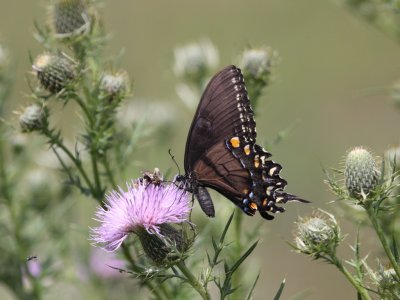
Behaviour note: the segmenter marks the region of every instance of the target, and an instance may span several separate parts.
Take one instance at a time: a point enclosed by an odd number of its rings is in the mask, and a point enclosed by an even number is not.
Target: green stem
[[[395,258],[391,250],[381,226],[380,225],[376,216],[377,215],[373,213],[373,208],[368,208],[367,211],[370,220],[380,240],[386,254],[391,264],[397,275],[398,279],[400,279],[400,267]]]
[[[95,150],[94,149],[91,153],[91,159],[92,165],[93,175],[95,182],[95,194],[93,195],[95,199],[97,199],[101,204],[101,202],[103,198],[103,194],[101,185],[100,178],[97,161],[97,155],[95,152]]]
[[[123,243],[121,247],[124,255],[124,256],[129,263],[133,271],[138,273],[143,272],[141,268],[137,266],[131,254],[127,245]],[[153,293],[156,298],[161,300],[166,299],[168,300],[168,298],[163,296],[157,286],[154,285],[152,281],[146,280],[142,280],[142,284],[143,284]]]
[[[116,187],[117,189],[117,185],[116,183],[112,172],[108,161],[106,157],[102,162],[106,172],[107,177],[109,181],[115,190]]]
[[[372,299],[365,288],[363,287],[361,283],[356,280],[351,274],[335,256],[333,259],[332,257],[332,262],[344,275],[357,291],[359,293],[363,300],[372,300]]]
[[[84,179],[89,188],[93,195],[95,190],[85,171],[82,166],[81,162],[75,158],[75,157],[59,138],[53,135],[51,131],[47,128],[43,128],[42,131],[43,134],[50,139],[50,143],[51,143],[59,147],[70,159],[74,164]]]
[[[203,286],[196,278],[187,267],[184,261],[180,261],[176,265],[186,277],[188,283],[199,293],[202,298],[202,299],[211,300],[210,296],[208,292]]]
[[[80,107],[84,113],[89,122],[89,124],[93,124],[94,122],[93,118],[84,102],[82,100],[79,96],[75,95],[73,98],[77,103]]]

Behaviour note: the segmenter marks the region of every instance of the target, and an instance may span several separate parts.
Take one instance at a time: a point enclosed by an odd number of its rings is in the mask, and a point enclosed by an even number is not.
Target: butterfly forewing
[[[256,126],[253,113],[241,70],[233,66],[228,66],[213,77],[207,87],[201,99],[189,131],[185,154],[185,173],[191,184],[191,190],[199,194],[199,187],[209,187],[224,195],[242,209],[246,213],[253,216],[258,209],[263,219],[274,219],[268,212],[277,213],[285,210],[281,207],[277,206],[276,203],[284,203],[295,200],[303,202],[308,202],[293,195],[282,192],[287,182],[279,176],[282,166],[268,159],[272,155],[256,144]],[[205,202],[200,204],[208,216],[214,211],[209,208],[212,204],[210,196],[205,195],[203,190],[204,197],[196,197],[201,201]]]

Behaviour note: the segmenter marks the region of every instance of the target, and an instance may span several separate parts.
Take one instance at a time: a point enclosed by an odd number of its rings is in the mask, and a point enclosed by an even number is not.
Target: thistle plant
[[[399,254],[397,244],[397,236],[391,225],[387,220],[397,215],[398,207],[398,174],[396,170],[396,164],[392,165],[389,171],[384,170],[388,162],[383,160],[380,171],[376,160],[369,151],[362,147],[357,147],[349,151],[345,159],[344,170],[335,170],[336,177],[326,172],[329,187],[339,200],[361,207],[373,228],[380,243],[386,257],[379,258],[378,263],[379,271],[374,271],[367,263],[367,257],[360,257],[361,244],[358,238],[352,249],[354,253],[354,258],[346,263],[355,270],[351,273],[337,254],[337,248],[343,238],[340,236],[336,221],[333,215],[324,213],[329,216],[329,221],[321,219],[317,220],[313,217],[299,220],[295,237],[295,243],[294,248],[299,252],[309,255],[315,259],[323,259],[329,263],[336,266],[341,273],[346,277],[356,290],[360,299],[372,299],[371,293],[379,295],[380,299],[397,299],[400,283]],[[389,267],[386,272],[382,267],[383,260]],[[337,180],[336,176],[341,176],[344,184]],[[368,285],[368,277],[371,283]],[[375,287],[370,286],[372,283]]]

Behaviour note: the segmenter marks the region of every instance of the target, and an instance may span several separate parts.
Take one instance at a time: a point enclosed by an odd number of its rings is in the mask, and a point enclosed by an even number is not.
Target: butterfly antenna
[[[175,159],[175,157],[172,153],[171,149],[169,149],[168,152],[171,158],[177,167],[179,175],[181,174],[179,166]]]

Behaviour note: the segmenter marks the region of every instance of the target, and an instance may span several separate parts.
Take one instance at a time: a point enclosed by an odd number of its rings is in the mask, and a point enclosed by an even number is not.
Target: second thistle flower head
[[[175,241],[177,240],[168,234],[171,232],[175,233],[170,224],[178,224],[187,221],[190,212],[189,199],[188,194],[184,191],[172,184],[167,185],[163,184],[158,185],[152,184],[148,184],[140,180],[136,180],[127,186],[128,190],[126,192],[121,189],[118,191],[112,191],[106,198],[105,207],[99,207],[96,213],[97,220],[101,223],[99,227],[92,229],[92,240],[103,247],[107,251],[116,251],[129,234],[133,233],[139,236],[141,241],[148,241],[153,242],[157,240],[156,244],[158,245],[161,238],[165,237]],[[146,253],[146,245],[143,245],[144,249]],[[154,239],[150,239],[153,235]]]
[[[99,83],[100,92],[102,97],[110,100],[117,99],[121,99],[125,97],[129,94],[130,88],[130,83],[128,73],[122,70],[121,70],[116,72],[104,72],[101,77]]]
[[[345,184],[350,196],[357,198],[363,198],[367,196],[370,192],[374,190],[378,183],[379,176],[379,172],[377,168],[375,160],[371,154],[365,149],[361,147],[356,147],[348,153],[345,163]]]
[[[338,245],[341,239],[340,234],[340,229],[333,215],[321,210],[311,216],[312,217],[300,218],[297,222],[297,228],[295,234],[295,246],[298,251],[312,256],[316,258],[326,254],[331,256],[335,254]]]
[[[58,93],[68,85],[76,76],[76,67],[74,63],[71,59],[60,53],[47,53],[47,52],[40,55],[36,58],[32,67],[34,71],[42,86],[47,90],[53,93]]]

